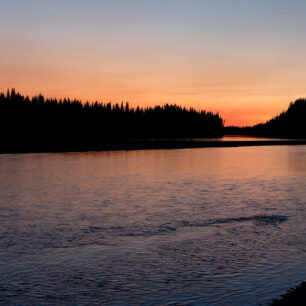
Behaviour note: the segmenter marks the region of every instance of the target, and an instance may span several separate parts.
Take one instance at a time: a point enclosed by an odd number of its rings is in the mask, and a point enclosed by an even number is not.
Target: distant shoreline
[[[262,146],[302,145],[306,145],[306,139],[298,140],[300,139],[288,140],[267,140],[245,141],[222,141],[180,140],[164,140],[109,140],[99,144],[49,144],[26,145],[22,144],[18,145],[16,144],[0,145],[0,154],[36,153],[50,153],[79,152],[102,151],[137,150],[150,150],[173,149],[209,148],[230,147]]]

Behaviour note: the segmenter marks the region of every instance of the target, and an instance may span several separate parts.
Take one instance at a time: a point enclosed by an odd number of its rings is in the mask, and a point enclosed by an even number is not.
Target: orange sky
[[[41,93],[49,97],[67,97],[93,101],[114,102],[129,101],[132,106],[144,106],[169,103],[219,112],[227,125],[251,125],[265,121],[286,109],[291,101],[306,95],[305,21],[304,14],[306,7],[303,1],[298,1],[293,9],[289,1],[281,0],[277,8],[265,1],[240,0],[231,5],[225,1],[172,0],[145,2],[137,0],[126,1],[118,0],[113,2],[88,0],[85,7],[84,1],[43,1],[29,0],[27,5],[17,5],[15,1],[4,1],[3,8],[0,12],[0,90],[14,87],[20,92],[31,96]]]

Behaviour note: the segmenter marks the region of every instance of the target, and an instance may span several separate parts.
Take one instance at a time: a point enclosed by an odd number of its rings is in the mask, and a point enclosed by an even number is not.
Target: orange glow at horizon
[[[98,90],[94,91],[89,89],[87,92],[79,89],[69,89],[66,83],[64,89],[55,87],[42,90],[35,89],[29,90],[28,87],[16,86],[12,86],[0,89],[2,92],[6,92],[8,88],[14,88],[23,95],[31,97],[40,94],[44,95],[47,98],[55,98],[59,99],[70,98],[71,100],[76,99],[84,103],[88,101],[91,103],[96,101],[105,103],[110,102],[115,103],[128,102],[130,106],[136,108],[137,106],[144,107],[159,105],[163,105],[167,103],[172,104],[176,104],[187,108],[192,107],[198,110],[204,110],[219,113],[225,122],[225,126],[250,126],[268,121],[270,119],[288,108],[290,102],[300,97],[298,95],[293,99],[286,97],[276,101],[272,98],[270,103],[269,99],[265,100],[269,107],[256,107],[256,103],[242,107],[238,105],[230,107],[229,108],[228,103],[222,105],[222,101],[218,103],[212,100],[208,101],[207,97],[203,97],[204,102],[202,102],[201,97],[192,98],[192,96],[188,96],[183,98],[181,96],[159,95],[158,94],[146,95],[140,92],[127,95],[131,99],[124,99],[125,94],[117,91],[117,95],[113,95],[110,91],[104,95],[102,94],[103,90]],[[220,105],[220,107],[215,107],[216,103]]]
[[[27,65],[20,63],[13,67],[0,60],[1,71],[0,76],[1,91],[5,91],[9,88],[14,88],[24,95],[32,96],[42,93],[45,97],[56,98],[64,98],[77,99],[83,102],[110,102],[114,103],[129,102],[132,107],[142,107],[160,105],[167,103],[180,105],[188,108],[192,107],[198,110],[205,110],[219,113],[224,120],[226,126],[247,126],[265,122],[286,109],[291,101],[304,96],[303,91],[303,84],[291,82],[280,88],[278,83],[283,84],[283,80],[276,76],[273,77],[273,82],[268,82],[268,79],[251,73],[248,77],[246,72],[241,69],[240,74],[236,71],[231,74],[234,68],[225,70],[224,66],[219,68],[219,72],[215,69],[213,76],[212,69],[207,73],[208,77],[203,77],[198,71],[185,69],[183,74],[177,68],[174,73],[166,75],[150,69],[149,73],[142,67],[128,67],[124,69],[113,64],[108,64],[108,68],[102,65],[94,68],[77,66],[74,62],[60,66],[54,58],[53,64],[35,63]]]
[[[209,111],[218,112],[225,121],[225,126],[247,126],[265,122],[286,109],[291,101],[306,95],[303,82],[306,78],[296,64],[292,63],[294,69],[285,71],[281,69],[268,69],[271,63],[262,63],[260,59],[253,59],[253,65],[250,69],[248,60],[237,59],[233,55],[229,60],[219,55],[211,54],[206,58],[195,56],[191,57],[186,55],[176,56],[165,55],[161,58],[150,55],[127,53],[123,59],[120,54],[98,54],[92,53],[88,50],[77,50],[69,49],[70,54],[55,54],[41,47],[34,47],[29,46],[21,51],[17,48],[14,52],[0,58],[0,82],[2,91],[13,88],[25,95],[33,96],[41,93],[46,97],[78,99],[84,102],[89,101],[110,102],[114,103],[129,102],[132,107],[138,106],[142,107],[160,105],[167,103]],[[84,58],[82,62],[78,60]]]

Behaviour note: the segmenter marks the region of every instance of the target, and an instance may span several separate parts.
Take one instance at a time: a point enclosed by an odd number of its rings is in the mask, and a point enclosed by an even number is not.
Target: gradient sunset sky
[[[51,0],[0,0],[0,91],[13,87],[20,92],[30,96],[41,93],[49,97],[67,97],[93,101],[114,102],[129,101],[132,106],[144,106],[171,103],[219,112],[227,125],[250,125],[264,121],[286,109],[290,101],[306,96],[306,0],[300,0]]]

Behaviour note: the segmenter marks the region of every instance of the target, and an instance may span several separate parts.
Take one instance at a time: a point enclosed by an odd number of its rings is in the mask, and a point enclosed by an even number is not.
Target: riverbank
[[[181,140],[177,139],[173,140],[164,139],[158,140],[109,140],[99,144],[50,144],[24,145],[26,144],[18,145],[0,145],[0,154],[27,153],[44,153],[75,152],[98,151],[134,150],[163,149],[177,149],[200,148],[231,147],[258,146],[269,146],[292,145],[306,145],[306,140],[302,139],[303,140],[259,140],[253,141],[249,140],[245,141],[226,141],[216,140],[212,141],[206,140]]]
[[[279,299],[275,299],[271,304],[271,306],[302,306],[306,305],[306,282],[303,282],[302,284],[298,286],[291,289]]]

